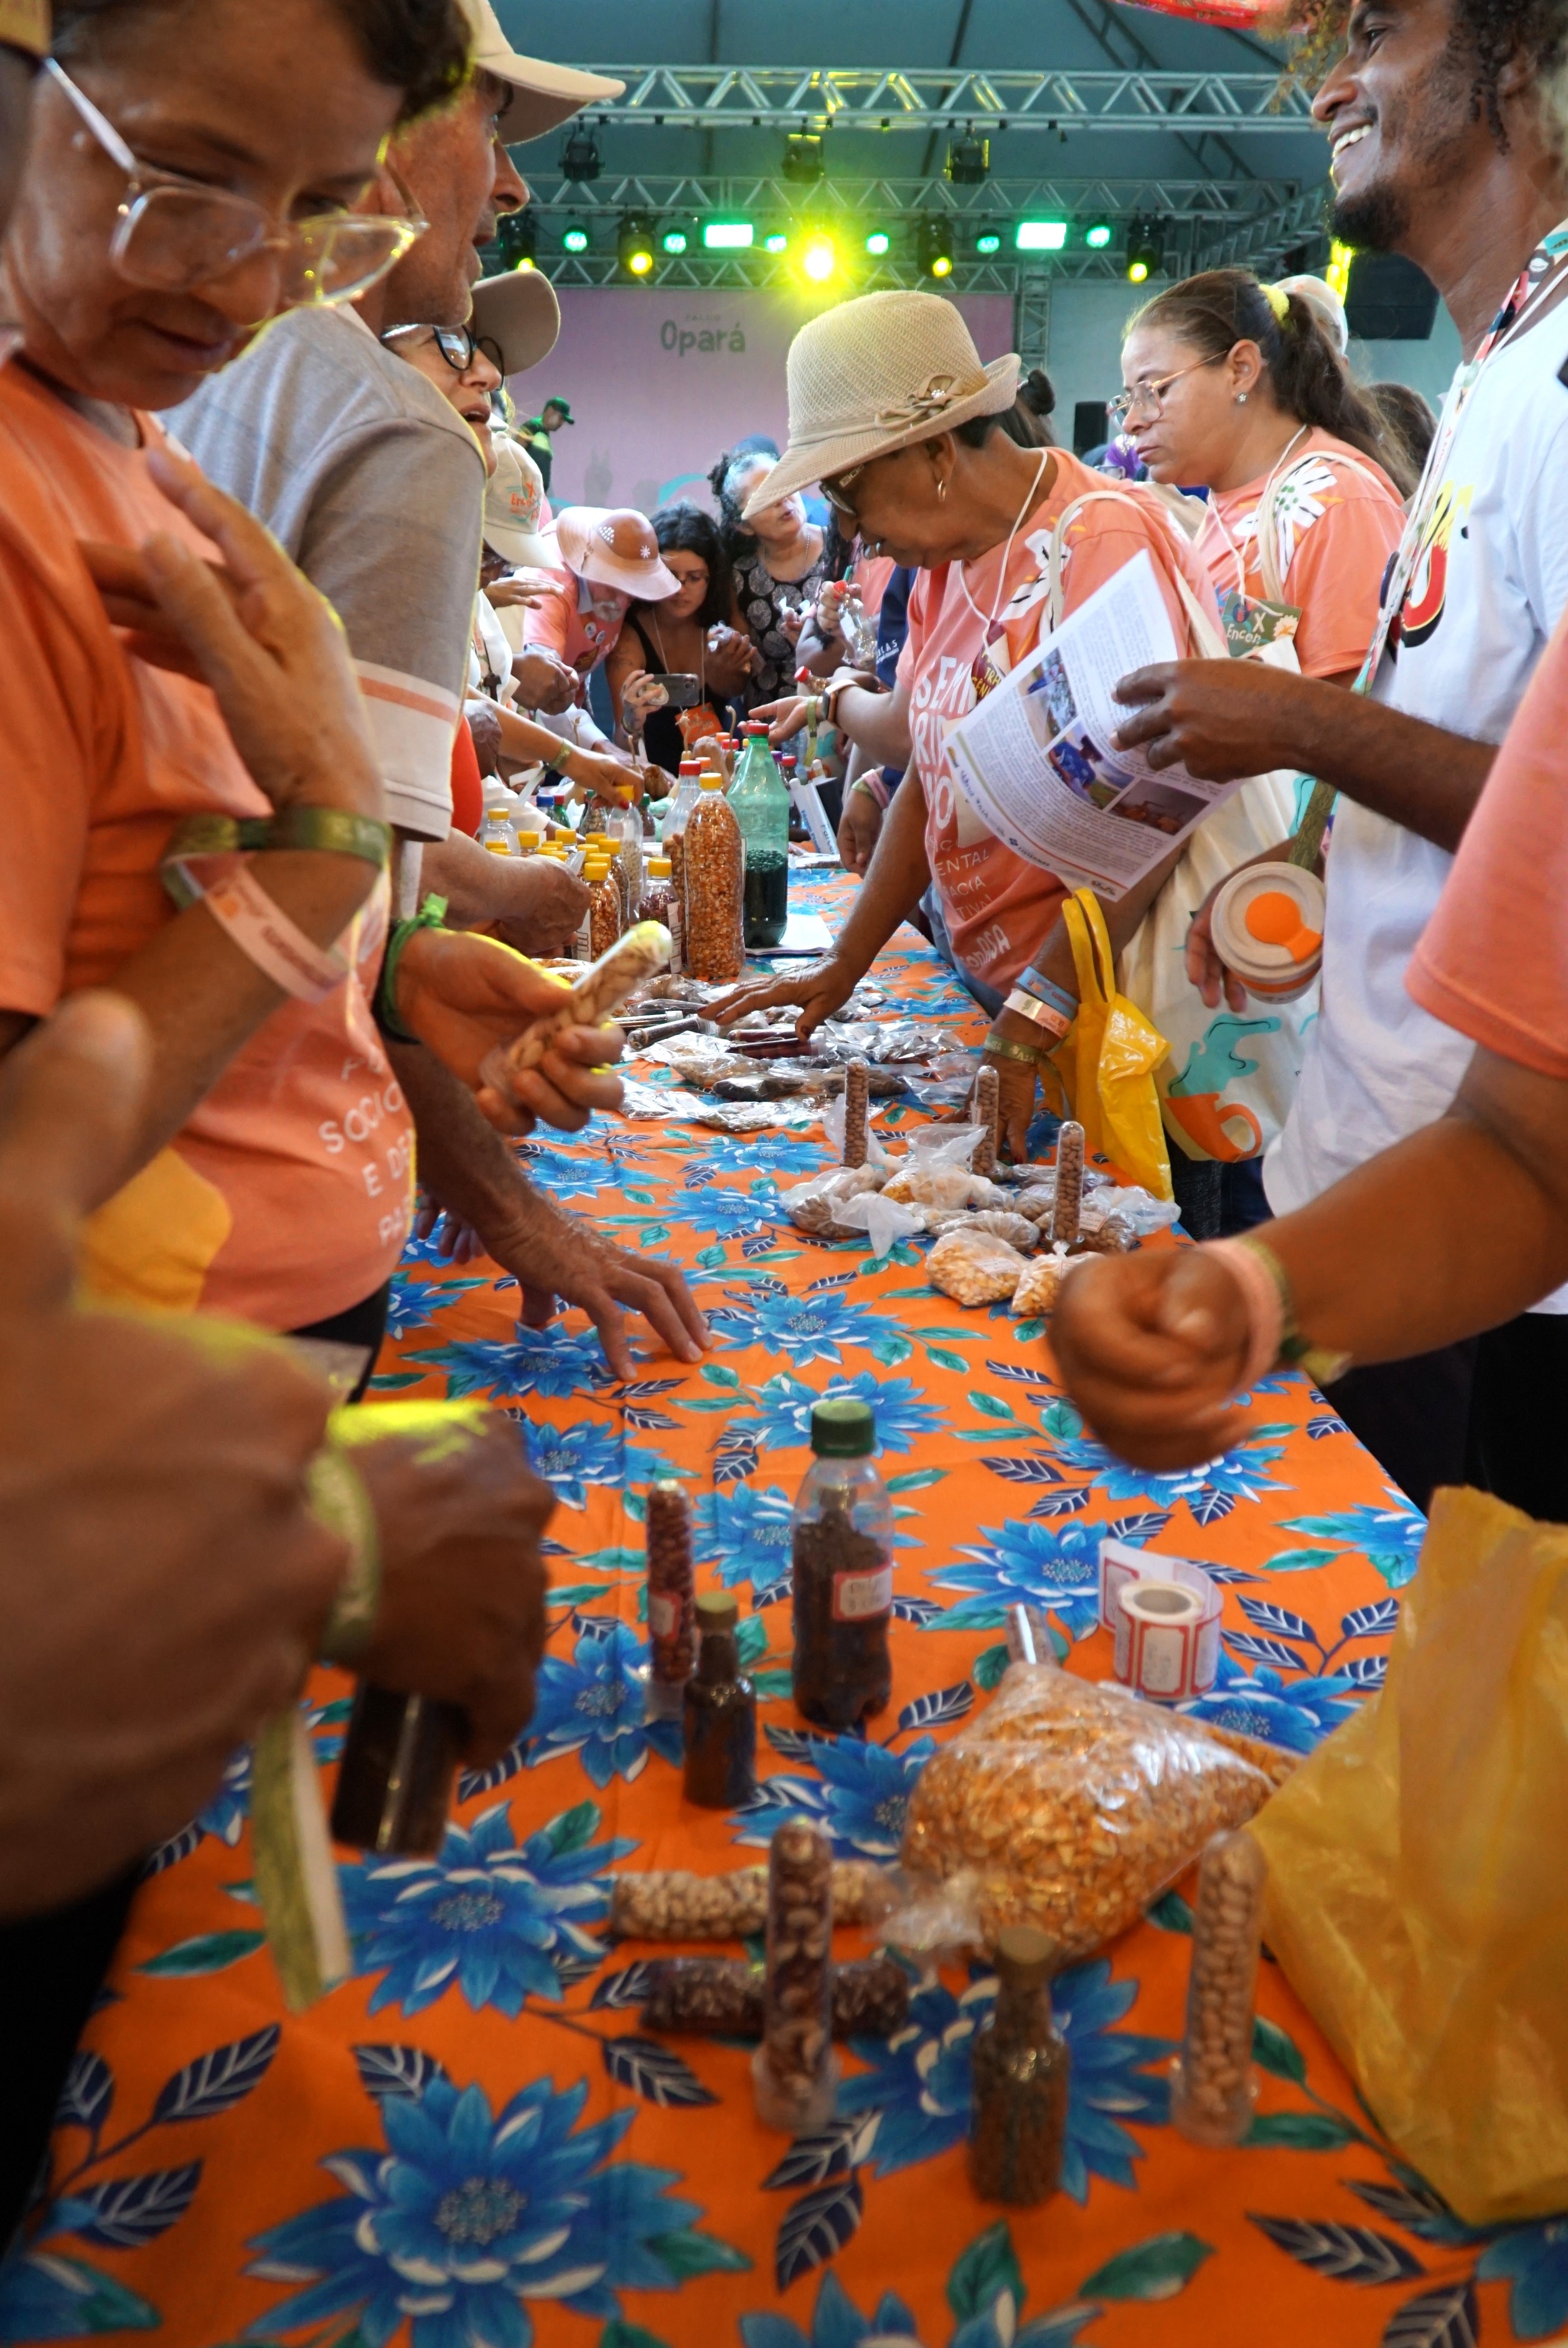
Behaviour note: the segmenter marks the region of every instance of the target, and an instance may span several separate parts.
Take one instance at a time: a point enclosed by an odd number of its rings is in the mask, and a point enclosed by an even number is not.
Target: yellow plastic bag
[[[1406,1590],[1385,1689],[1321,1746],[1253,1821],[1271,1869],[1265,1935],[1298,1992],[1351,2071],[1382,2128],[1470,2225],[1544,2216],[1568,2206],[1568,1529],[1542,1526],[1492,1498],[1465,1489],[1438,1494],[1416,1581]]]
[[[1094,892],[1084,888],[1067,900],[1063,907],[1078,982],[1079,1011],[1071,1029],[1054,1055],[1052,1065],[1061,1083],[1070,1113],[1084,1126],[1087,1153],[1103,1155],[1120,1171],[1159,1199],[1171,1200],[1172,1189],[1159,1097],[1152,1075],[1170,1047],[1140,1010],[1116,991],[1113,957],[1103,914]]]

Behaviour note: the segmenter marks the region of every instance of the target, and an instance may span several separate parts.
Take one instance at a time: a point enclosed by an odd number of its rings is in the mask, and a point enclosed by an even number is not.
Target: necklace
[[[1262,541],[1257,520],[1266,508],[1270,491],[1299,442],[1309,433],[1311,426],[1302,423],[1268,471],[1250,518],[1251,534],[1258,544],[1260,563],[1262,559]],[[1216,493],[1210,496],[1209,510],[1236,563],[1238,593],[1244,599],[1247,594],[1244,561],[1241,548],[1233,535],[1216,499]],[[1243,529],[1243,543],[1249,532]]]
[[[971,593],[965,575],[965,564],[961,561],[957,567],[959,583],[966,602],[985,630],[983,644],[972,664],[971,675],[978,692],[995,682],[988,655],[989,648],[1003,633],[999,614],[1004,602],[1007,597],[1007,567],[1015,541],[1036,499],[1042,477],[1051,458],[1051,450],[1042,450],[1037,469],[1004,546],[995,598],[990,613],[982,613]]]

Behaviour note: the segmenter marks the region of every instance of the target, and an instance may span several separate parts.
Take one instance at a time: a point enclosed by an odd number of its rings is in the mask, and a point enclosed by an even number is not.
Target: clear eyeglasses
[[[1131,419],[1154,420],[1163,413],[1165,396],[1172,385],[1186,376],[1221,363],[1217,357],[1203,358],[1155,381],[1135,386],[1116,396],[1107,403],[1108,413],[1119,431]]]
[[[53,58],[45,69],[69,99],[85,125],[129,181],[109,247],[111,263],[128,283],[150,290],[182,294],[212,283],[263,252],[276,254],[282,278],[277,309],[333,304],[355,299],[385,276],[428,226],[425,220],[331,211],[281,224],[253,201],[142,163],[106,117]]]

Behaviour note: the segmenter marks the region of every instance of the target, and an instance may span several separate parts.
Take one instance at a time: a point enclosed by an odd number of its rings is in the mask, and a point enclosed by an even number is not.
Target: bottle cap
[[[722,791],[724,788],[724,779],[721,775],[715,773],[707,773],[702,776],[700,787],[703,791]]]
[[[481,842],[487,852],[504,857],[511,856],[511,850],[508,839],[493,838]]]
[[[999,1932],[992,1954],[998,1975],[1006,1983],[1024,1988],[1035,1988],[1048,1982],[1057,1966],[1057,1947],[1046,1934],[1030,1926],[1009,1926]]]
[[[767,736],[769,727],[763,722],[747,722],[742,726],[741,732],[743,736],[748,738]]]
[[[707,1592],[696,1599],[695,1610],[698,1632],[719,1632],[735,1630],[738,1622],[738,1605],[734,1596],[726,1592]]]
[[[672,863],[668,858],[657,856],[648,858],[646,868],[648,874],[655,879],[669,878],[672,873]]]
[[[874,1413],[868,1402],[849,1396],[830,1397],[814,1405],[810,1416],[810,1439],[812,1450],[820,1457],[851,1457],[869,1456],[876,1446]]]

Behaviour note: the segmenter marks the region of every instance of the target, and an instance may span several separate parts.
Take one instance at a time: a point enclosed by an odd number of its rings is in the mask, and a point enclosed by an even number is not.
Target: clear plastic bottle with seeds
[[[684,837],[685,937],[688,971],[695,979],[710,983],[729,983],[738,979],[744,967],[743,921],[745,852],[740,827],[724,795],[722,778],[710,773],[702,777],[701,796],[686,819]]]
[[[1181,2053],[1172,2065],[1171,2121],[1189,2140],[1211,2148],[1241,2143],[1253,2121],[1256,2090],[1252,2064],[1255,1989],[1266,1865],[1261,1847],[1243,1829],[1213,1837],[1202,1854],[1194,1916],[1186,2028]]]
[[[874,1413],[864,1401],[842,1395],[816,1403],[810,1416],[810,1439],[815,1458],[799,1488],[792,1518],[793,1651],[792,1684],[795,1704],[810,1721],[836,1732],[854,1729],[887,1705],[892,1683],[889,1637],[892,1618],[893,1511],[892,1500],[872,1458],[876,1440]]]
[[[973,2044],[973,2106],[968,2163],[971,2181],[982,2200],[1016,2205],[1038,2204],[1059,2188],[1066,2133],[1070,2065],[1069,2049],[1054,2024],[1050,1986],[1057,1954],[1051,1941],[1032,1927],[1016,1926],[1000,1931],[994,1952],[999,1985],[994,2014],[976,2031]]]
[[[696,1620],[692,1537],[689,1504],[679,1484],[671,1479],[655,1480],[648,1494],[646,1525],[647,1615],[650,1643],[650,1661],[646,1704],[649,1718],[676,1719],[683,1715],[685,1689],[692,1673],[696,1650]]]
[[[839,2067],[831,2044],[832,1953],[832,1868],[830,1838],[816,1822],[789,1818],[777,1828],[770,1846],[763,2037],[752,2064],[758,2115],[764,2124],[799,2136],[821,2130],[832,2114]]]

